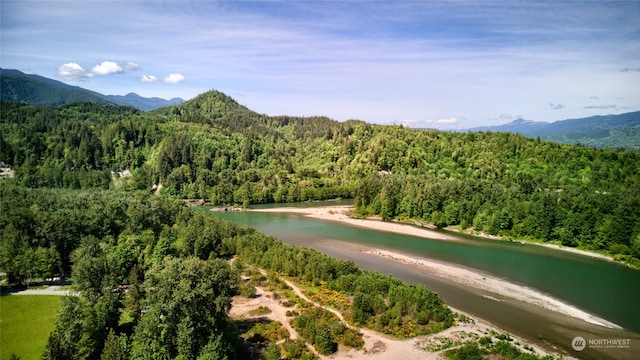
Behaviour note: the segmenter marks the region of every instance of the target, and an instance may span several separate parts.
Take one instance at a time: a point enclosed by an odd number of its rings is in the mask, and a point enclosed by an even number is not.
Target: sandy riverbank
[[[337,221],[351,225],[374,230],[396,233],[426,238],[442,240],[457,240],[452,236],[425,228],[394,222],[386,222],[379,220],[355,219],[348,214],[353,210],[353,206],[349,205],[342,205],[340,206],[331,206],[303,208],[288,207],[261,209],[252,209],[248,211],[263,212],[285,212],[303,214],[310,217],[323,220]]]
[[[367,253],[391,260],[418,267],[423,271],[432,275],[478,289],[486,293],[485,297],[492,300],[501,301],[515,300],[538,306],[544,309],[557,312],[601,326],[614,329],[621,329],[618,325],[581,310],[573,306],[531,288],[457,265],[421,258],[416,258],[398,253],[382,250],[366,250]],[[454,236],[420,227],[394,222],[385,222],[378,220],[353,219],[349,214],[353,210],[353,206],[346,205],[342,206],[332,206],[303,208],[287,207],[250,210],[261,212],[285,212],[302,214],[314,218],[332,221],[337,221],[347,224],[375,230],[440,240],[459,240]],[[608,258],[603,255],[591,253],[579,250],[548,245],[548,247],[595,257]]]
[[[614,329],[622,329],[620,326],[579,309],[534,289],[486,274],[455,265],[427,259],[413,257],[385,250],[368,250],[367,253],[405,264],[417,266],[423,271],[431,275],[472,287],[487,293],[484,297],[498,302],[505,301],[510,299],[530,304],[589,322],[601,326]]]
[[[439,240],[459,240],[454,236],[450,235],[427,228],[417,226],[398,222],[387,222],[376,219],[354,219],[350,215],[354,208],[352,205],[341,205],[339,206],[329,206],[302,208],[290,207],[284,207],[264,209],[252,209],[248,211],[265,212],[285,212],[302,214],[314,218],[323,220],[336,221],[369,229]],[[533,242],[525,242],[526,245],[542,246],[548,248],[600,259],[615,262],[615,260],[610,256],[588,251],[559,245]],[[499,237],[480,234],[470,234],[476,236],[485,237],[489,239],[500,240]],[[450,231],[458,231],[454,229],[446,229]]]

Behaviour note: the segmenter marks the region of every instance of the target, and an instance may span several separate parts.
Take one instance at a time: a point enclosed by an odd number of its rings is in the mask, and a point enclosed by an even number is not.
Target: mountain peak
[[[505,125],[503,126],[521,125],[540,124],[545,123],[531,120],[526,120],[520,117],[508,123],[502,125]]]
[[[211,90],[197,96],[190,100],[183,103],[181,107],[190,108],[194,108],[204,115],[215,115],[232,110],[250,110],[244,106],[239,104],[236,100],[224,93],[216,90]]]

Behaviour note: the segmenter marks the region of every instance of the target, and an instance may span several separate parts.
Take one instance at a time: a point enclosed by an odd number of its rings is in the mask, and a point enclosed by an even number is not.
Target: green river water
[[[454,234],[460,241],[433,240],[360,228],[340,223],[309,218],[298,214],[249,212],[211,212],[212,215],[223,217],[241,225],[247,225],[292,244],[314,248],[331,256],[355,261],[362,268],[391,274],[405,281],[424,284],[437,292],[453,307],[480,317],[503,329],[542,345],[551,346],[571,356],[588,359],[608,358],[613,359],[640,358],[640,272],[611,262],[538,246],[466,236]],[[478,290],[421,272],[414,267],[364,253],[362,248],[378,248],[459,265],[535,289],[618,325],[623,329],[611,329],[545,310],[539,307],[507,299],[497,299]],[[579,353],[571,348],[571,341],[576,335],[588,339],[630,339],[630,346],[618,349],[591,346]],[[297,204],[297,206],[319,206],[327,203]]]

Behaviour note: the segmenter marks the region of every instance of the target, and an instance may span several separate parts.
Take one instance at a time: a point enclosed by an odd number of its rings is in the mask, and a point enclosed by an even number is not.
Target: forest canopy
[[[49,277],[55,274],[71,275],[76,296],[64,296],[43,359],[155,359],[164,358],[199,359],[248,358],[247,350],[238,334],[237,326],[228,316],[232,298],[247,286],[240,277],[239,266],[231,266],[228,259],[233,258],[300,281],[322,282],[345,298],[353,297],[346,310],[353,324],[366,324],[388,334],[409,326],[415,334],[436,332],[453,325],[453,314],[439,295],[420,285],[406,285],[396,279],[373,272],[362,271],[351,261],[334,259],[311,249],[285,244],[274,238],[204,212],[191,211],[183,202],[140,192],[126,194],[119,191],[94,191],[59,189],[27,189],[1,184],[2,199],[8,210],[3,212],[2,264],[13,282],[28,277]],[[329,343],[333,343],[332,335],[327,333]],[[64,236],[68,228],[76,231]]]
[[[640,254],[640,154],[632,151],[599,149],[534,140],[517,134],[482,132],[459,133],[408,129],[401,126],[377,126],[358,121],[337,122],[323,117],[304,118],[283,116],[273,117],[253,112],[223,93],[211,90],[181,105],[144,113],[131,108],[79,103],[54,107],[44,107],[2,102],[0,160],[12,166],[16,178],[8,180],[20,186],[83,189],[157,190],[168,197],[188,199],[201,198],[216,204],[235,204],[243,206],[260,203],[290,202],[338,198],[355,198],[357,212],[363,216],[378,214],[384,219],[410,219],[443,227],[451,226],[501,236],[552,242],[594,250],[607,251],[621,259],[637,264]]]

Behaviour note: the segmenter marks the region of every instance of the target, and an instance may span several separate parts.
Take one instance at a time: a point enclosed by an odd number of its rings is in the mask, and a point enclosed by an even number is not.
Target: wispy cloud
[[[612,104],[608,104],[610,105],[593,105],[583,107],[586,109],[613,109],[618,108],[618,105]]]
[[[454,128],[461,120],[455,117],[451,117],[449,118],[444,118],[433,120],[427,120],[422,122],[422,124],[416,124],[417,127],[421,127],[441,129],[446,128]]]
[[[133,71],[140,70],[140,68],[141,68],[139,64],[134,62],[126,62],[124,65],[124,70],[128,72],[129,71]]]
[[[565,108],[567,107],[563,104],[551,103],[549,103],[549,107],[554,110],[560,110]]]
[[[143,75],[138,78],[140,82],[149,83],[157,81],[157,77],[152,75]]]
[[[626,73],[629,72],[640,72],[640,67],[634,68],[630,68],[626,67],[621,69],[620,68],[620,72]]]

